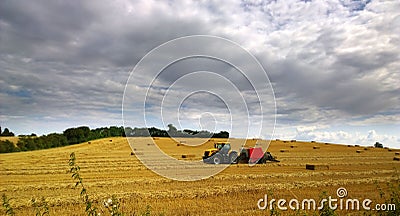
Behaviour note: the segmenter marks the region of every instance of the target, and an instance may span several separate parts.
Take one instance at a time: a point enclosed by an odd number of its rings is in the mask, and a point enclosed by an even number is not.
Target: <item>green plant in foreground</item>
[[[319,215],[322,216],[336,216],[335,210],[331,209],[328,204],[327,206],[326,203],[320,211],[319,209]],[[321,200],[324,199],[328,199],[328,196],[326,191],[324,191],[320,194],[320,198]]]
[[[103,204],[104,206],[112,216],[123,216],[124,214],[119,210],[120,208],[120,203],[118,198],[114,195],[112,195],[112,198],[107,199],[109,200],[104,200]]]
[[[90,198],[87,192],[87,190],[83,183],[83,179],[80,175],[80,168],[76,163],[76,157],[74,152],[73,151],[70,155],[69,164],[70,168],[69,173],[70,173],[72,174],[72,178],[76,181],[75,186],[75,188],[79,186],[81,187],[81,190],[80,195],[82,198],[86,206],[85,212],[89,215],[87,216],[93,216],[98,215],[97,212],[97,208],[93,205],[93,201]]]
[[[80,186],[81,190],[80,195],[82,198],[86,206],[85,212],[86,212],[88,216],[95,216],[100,215],[100,212],[98,212],[98,208],[94,206],[94,201],[90,199],[89,195],[86,188],[83,183],[83,179],[80,174],[80,168],[77,164],[76,161],[76,157],[74,152],[73,151],[70,155],[69,164],[70,168],[69,173],[73,174],[72,175],[71,177],[76,181],[75,184],[75,188],[79,186]],[[108,211],[111,216],[121,216],[125,215],[120,211],[120,202],[118,198],[114,195],[112,195],[112,197],[106,200],[104,200],[103,205]],[[104,213],[102,210],[100,211]]]
[[[34,207],[36,213],[34,214],[37,216],[46,216],[50,215],[49,212],[49,207],[47,202],[45,198],[43,197],[39,200],[38,200],[35,198],[33,198],[31,199],[32,207]]]
[[[12,207],[11,206],[9,202],[11,200],[4,194],[2,194],[2,205],[5,209],[6,212],[4,213],[7,215],[14,216],[15,214]]]
[[[384,199],[384,204],[393,204],[395,207],[395,209],[392,209],[384,211],[383,210],[379,211],[379,215],[396,216],[400,215],[400,175],[396,169],[395,172],[394,177],[397,179],[393,182],[389,182],[387,183],[388,191],[386,194],[380,186],[379,186],[377,182],[375,182],[375,183],[380,195],[380,197]]]
[[[272,206],[271,207],[269,214],[271,216],[280,216],[281,214],[281,213],[277,207],[276,203],[274,202]],[[269,197],[273,197],[274,191],[272,190],[270,191],[268,191],[268,195]]]

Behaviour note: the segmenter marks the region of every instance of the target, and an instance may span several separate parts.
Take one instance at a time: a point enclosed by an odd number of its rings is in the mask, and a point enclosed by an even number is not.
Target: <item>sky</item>
[[[146,126],[166,127],[169,122],[182,128],[232,131],[235,137],[256,137],[278,139],[291,139],[362,145],[369,146],[378,141],[387,146],[400,148],[400,2],[371,0],[283,1],[155,1],[151,0],[79,1],[35,1],[5,0],[0,3],[0,125],[18,134],[61,132],[67,128],[85,125],[92,128],[114,125],[143,126],[143,103],[147,114]],[[211,43],[190,43],[185,46],[172,46],[154,58],[152,65],[142,70],[133,68],[149,53],[171,40],[192,35],[210,35],[216,37]],[[165,60],[191,50],[212,52],[248,69],[244,75],[227,62],[211,58],[190,58],[170,64],[160,72],[151,70]],[[242,51],[220,48],[220,38],[226,39],[246,50],[261,64],[265,73]],[[143,92],[148,92],[146,102],[140,97]],[[123,103],[125,109],[123,120],[122,113]]]

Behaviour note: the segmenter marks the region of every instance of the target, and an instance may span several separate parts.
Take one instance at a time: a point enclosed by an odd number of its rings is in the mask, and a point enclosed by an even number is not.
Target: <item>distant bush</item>
[[[19,149],[15,147],[14,143],[10,142],[12,141],[7,140],[3,141],[4,140],[0,140],[0,153],[4,153],[13,152],[19,151]]]

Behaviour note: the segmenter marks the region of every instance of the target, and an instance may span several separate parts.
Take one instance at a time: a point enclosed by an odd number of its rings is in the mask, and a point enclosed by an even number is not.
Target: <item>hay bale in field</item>
[[[88,142],[88,144],[91,144],[91,142]]]
[[[157,137],[153,137],[153,140],[159,140],[159,138]]]
[[[395,155],[400,155],[400,152],[395,152]]]
[[[400,161],[400,157],[394,157],[393,160],[396,161]]]
[[[356,153],[362,153],[364,151],[360,150],[356,150]]]
[[[306,164],[306,169],[309,170],[329,170],[329,166],[328,165],[314,164]]]
[[[318,146],[313,146],[313,149],[320,149],[320,147]]]
[[[364,150],[369,150],[369,148],[365,147],[364,146]]]
[[[182,154],[181,157],[184,158],[195,158],[195,155],[193,154]]]
[[[147,143],[147,146],[155,145],[153,143]]]
[[[394,151],[392,149],[388,149],[389,153],[390,152]]]
[[[384,149],[390,149],[388,147],[384,147]]]
[[[311,143],[316,143],[316,141],[311,141]]]
[[[352,145],[347,145],[347,147],[352,147]]]
[[[112,142],[112,139],[110,139],[109,142]]]
[[[276,141],[280,141],[280,139],[276,139]]]
[[[285,149],[281,149],[280,152],[289,152],[289,150]]]
[[[360,147],[360,145],[355,145],[355,147]]]
[[[331,143],[324,143],[325,145],[329,145]]]
[[[292,140],[289,142],[296,142],[296,140]]]
[[[182,144],[178,143],[177,142],[177,146],[180,146]]]
[[[136,154],[133,152],[130,153],[131,157],[132,156]]]
[[[290,141],[283,141],[283,143],[288,143]]]
[[[292,145],[289,147],[293,148],[297,148],[298,146],[296,145]]]

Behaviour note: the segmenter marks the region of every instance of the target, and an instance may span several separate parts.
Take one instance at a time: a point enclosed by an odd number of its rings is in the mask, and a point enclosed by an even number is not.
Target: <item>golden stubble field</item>
[[[217,175],[198,181],[177,181],[159,176],[144,166],[132,152],[125,137],[103,139],[66,147],[36,151],[5,154],[0,154],[0,193],[9,197],[17,215],[35,215],[34,210],[30,203],[30,199],[44,197],[50,205],[50,215],[85,215],[85,207],[79,195],[80,189],[75,189],[71,174],[67,173],[69,154],[75,151],[78,164],[81,168],[81,175],[91,197],[98,201],[97,205],[101,208],[103,200],[115,195],[121,199],[121,210],[131,215],[141,215],[149,205],[152,215],[270,215],[270,210],[260,211],[257,206],[257,201],[267,193],[271,199],[318,199],[323,191],[337,199],[336,190],[340,187],[345,187],[348,192],[348,198],[370,199],[375,203],[381,202],[378,186],[388,193],[387,182],[399,182],[399,173],[395,170],[400,168],[400,161],[393,161],[396,150],[388,149],[380,149],[321,143],[281,141],[272,141],[268,150],[282,162],[270,163],[249,167],[245,164],[232,165]],[[213,142],[222,140],[217,139],[195,147],[187,145],[196,144],[203,140],[189,139],[174,140],[167,138],[157,138],[154,143],[148,138],[132,138],[133,147],[138,155],[147,155],[146,148],[159,147],[171,156],[182,160],[199,161],[204,149],[211,147]],[[306,164],[328,165],[330,170],[305,170]],[[335,211],[341,215],[356,215],[365,214],[374,215],[375,212]],[[284,215],[315,214],[310,212],[288,210],[279,212]],[[199,167],[195,165],[187,167],[187,176],[199,171]],[[166,169],[170,166],[167,161],[158,161],[160,170]],[[183,153],[195,156],[188,159],[181,159]],[[206,165],[200,169],[214,169],[216,165]],[[243,143],[243,140],[230,139],[231,143]],[[247,145],[254,145],[255,140],[249,140]],[[178,145],[182,140],[186,145]],[[4,214],[3,208],[0,214]]]

